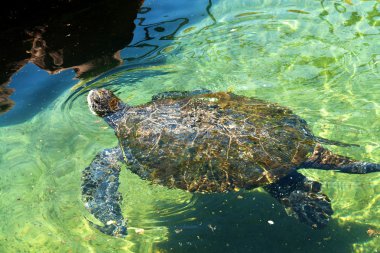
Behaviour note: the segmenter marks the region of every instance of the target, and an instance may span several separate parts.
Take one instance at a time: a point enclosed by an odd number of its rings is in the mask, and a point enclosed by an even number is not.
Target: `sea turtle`
[[[295,170],[299,168],[315,168],[362,174],[380,171],[380,164],[356,161],[347,157],[335,155],[320,143],[345,146],[349,145],[340,142],[327,140],[313,135],[306,122],[287,108],[261,100],[225,92],[213,93],[207,90],[165,92],[154,96],[151,102],[133,107],[124,103],[107,89],[90,90],[87,98],[90,111],[101,117],[114,129],[119,142],[118,147],[101,151],[83,172],[82,181],[82,198],[86,207],[104,226],[92,224],[105,234],[122,237],[127,234],[126,224],[120,206],[121,196],[118,191],[120,166],[118,160],[127,163],[130,170],[142,178],[172,188],[178,188],[193,192],[224,192],[239,189],[250,189],[262,186],[271,195],[283,204],[288,214],[295,216],[302,222],[316,228],[324,227],[328,222],[333,212],[329,198],[321,192],[321,184],[310,180]]]

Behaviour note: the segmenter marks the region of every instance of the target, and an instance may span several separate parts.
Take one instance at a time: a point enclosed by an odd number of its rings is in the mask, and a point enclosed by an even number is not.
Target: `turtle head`
[[[89,108],[93,114],[94,114],[101,117],[105,117],[118,111],[124,108],[125,106],[124,104],[112,91],[104,89],[94,89],[89,92],[87,99]]]

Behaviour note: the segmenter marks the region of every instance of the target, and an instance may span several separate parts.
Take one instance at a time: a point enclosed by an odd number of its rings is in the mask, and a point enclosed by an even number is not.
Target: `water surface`
[[[122,208],[129,221],[129,236],[124,239],[113,238],[102,234],[90,227],[87,219],[94,221],[81,202],[81,172],[101,149],[117,145],[117,140],[108,126],[88,111],[85,97],[90,88],[105,86],[113,90],[125,101],[134,106],[149,101],[151,96],[162,91],[206,88],[215,91],[230,91],[248,96],[253,96],[286,106],[308,121],[314,133],[322,137],[360,145],[360,147],[329,147],[336,152],[365,161],[380,162],[380,30],[380,3],[376,1],[254,1],[250,0],[228,1],[179,1],[176,5],[169,1],[146,1],[143,5],[149,12],[139,14],[134,38],[130,45],[120,52],[125,64],[98,76],[74,81],[71,71],[60,73],[60,91],[37,109],[32,107],[30,117],[22,118],[29,110],[19,110],[15,116],[24,119],[0,128],[0,195],[1,201],[0,252],[218,252],[225,250],[238,252],[380,252],[380,238],[367,236],[368,228],[380,230],[380,174],[350,175],[331,171],[301,170],[303,174],[322,183],[324,192],[330,197],[335,212],[331,223],[324,230],[314,230],[287,216],[281,205],[260,189],[226,194],[192,194],[151,184],[123,169],[120,189],[124,198]],[[32,78],[38,74],[32,65],[28,74],[20,72],[19,78]],[[56,80],[58,76],[47,76],[33,87]],[[29,99],[27,91],[20,99]],[[142,228],[145,234],[135,233]],[[6,113],[0,120],[6,121]]]

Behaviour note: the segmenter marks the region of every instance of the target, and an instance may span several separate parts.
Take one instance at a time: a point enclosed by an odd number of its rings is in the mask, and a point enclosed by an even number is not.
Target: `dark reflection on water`
[[[18,42],[12,48],[1,40],[2,50],[13,49],[7,54],[2,54],[1,67],[0,94],[0,114],[14,108],[9,112],[0,116],[0,126],[15,124],[27,120],[44,108],[64,91],[80,80],[84,81],[75,93],[97,81],[110,75],[140,66],[163,64],[165,55],[162,50],[174,40],[175,36],[183,27],[206,17],[209,2],[200,0],[194,1],[144,1],[144,5],[139,8],[143,1],[138,0],[130,1],[113,0],[96,2],[83,7],[82,5],[75,9],[62,15],[58,15],[46,20],[37,20],[32,27],[19,23],[15,32],[8,28],[7,36]],[[27,64],[32,63],[52,75],[48,75]],[[60,78],[53,76],[58,74]],[[18,71],[17,76],[13,74]],[[57,13],[52,11],[52,15]],[[75,77],[77,81],[71,79]]]
[[[10,27],[5,27],[7,38],[1,38],[2,49],[7,53],[2,54],[0,83],[6,83],[11,76],[29,61],[51,74],[54,74],[66,69],[74,69],[76,76],[80,78],[94,76],[122,63],[118,51],[128,45],[132,39],[135,26],[134,21],[142,1],[138,0],[125,1],[119,0],[110,1],[95,1],[91,3],[77,5],[68,3],[52,8],[42,1],[38,3],[45,17],[35,20],[33,16],[27,18],[18,16],[19,22],[13,22],[10,16],[9,21]],[[2,111],[9,110],[12,105],[9,100],[2,99],[0,107]],[[18,42],[14,45],[8,45],[7,40]],[[29,6],[31,12],[39,7]],[[3,84],[3,90],[11,91]],[[64,14],[59,14],[60,10]]]
[[[35,65],[31,63],[28,63],[12,77],[11,87],[16,91],[9,97],[17,102],[12,110],[0,116],[0,126],[4,126],[14,124],[21,123],[30,118],[42,110],[67,89],[74,85],[76,81],[74,80],[75,74],[73,70],[65,71],[54,75],[50,75],[46,72],[41,70]]]
[[[167,224],[170,218],[169,237],[167,241],[157,244],[155,248],[161,252],[221,252],[225,250],[229,252],[264,252],[268,253],[287,252],[352,252],[352,244],[370,240],[366,234],[367,226],[352,223],[338,224],[333,219],[325,229],[319,230],[314,230],[291,217],[287,216],[282,206],[265,193],[257,192],[244,192],[242,193],[215,194],[209,195],[197,195],[190,208],[183,212],[177,212],[169,218],[159,214],[156,220],[163,220],[156,225]],[[162,207],[166,205],[161,203]]]

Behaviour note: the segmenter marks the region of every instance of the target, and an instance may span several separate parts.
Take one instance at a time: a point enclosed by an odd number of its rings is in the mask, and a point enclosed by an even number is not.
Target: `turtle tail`
[[[312,155],[300,167],[310,168],[314,168],[328,170],[337,170],[345,173],[358,174],[363,174],[375,172],[380,172],[380,164],[371,163],[367,162],[359,161],[343,156],[332,153],[331,151],[323,147],[319,144],[317,144]]]

